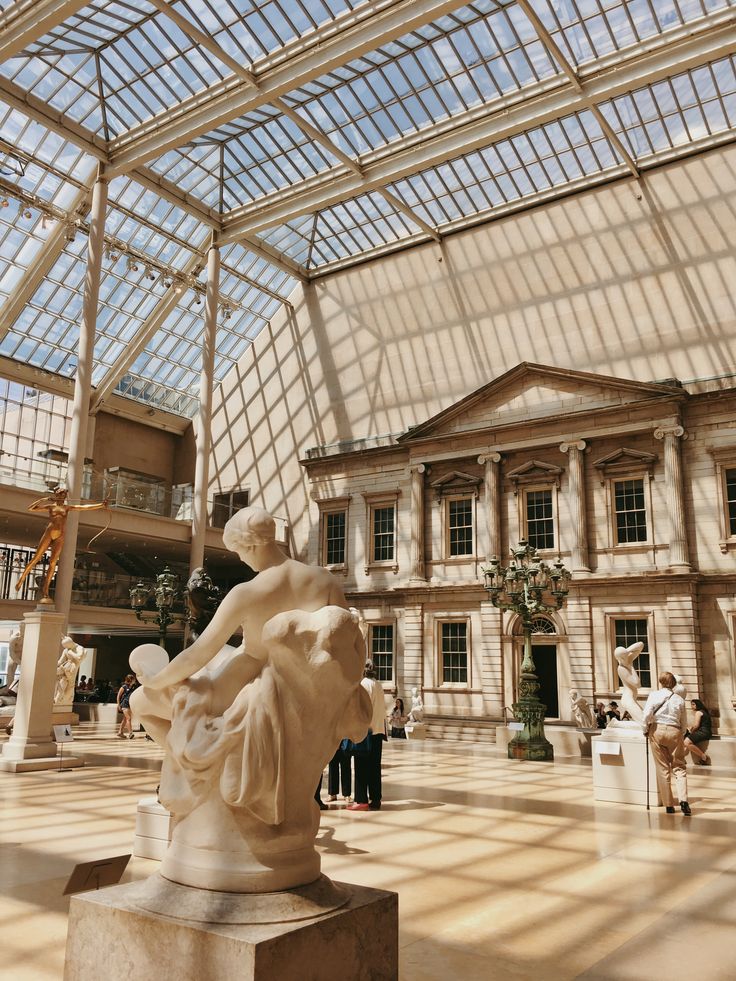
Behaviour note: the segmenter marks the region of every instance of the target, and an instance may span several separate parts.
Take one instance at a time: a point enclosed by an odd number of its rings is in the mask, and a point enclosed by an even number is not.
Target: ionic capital
[[[560,444],[560,450],[563,454],[567,454],[570,450],[575,449],[581,452],[585,450],[587,446],[586,442],[582,439],[566,441]]]
[[[479,456],[477,459],[478,464],[483,465],[488,462],[495,463],[500,463],[501,459],[501,453],[494,452]]]
[[[678,438],[685,436],[685,429],[680,425],[675,425],[673,426],[657,428],[654,432],[654,437],[659,440],[663,440],[667,436],[672,436]]]

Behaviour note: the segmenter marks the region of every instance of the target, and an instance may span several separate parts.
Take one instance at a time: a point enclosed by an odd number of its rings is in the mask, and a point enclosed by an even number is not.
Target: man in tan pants
[[[672,672],[663,672],[659,677],[660,690],[650,693],[644,708],[643,724],[644,732],[648,733],[656,769],[658,788],[668,813],[675,813],[674,799],[672,794],[671,777],[675,776],[677,795],[682,813],[688,816],[692,813],[688,801],[684,739],[687,722],[685,703],[682,697],[674,691],[676,680]]]

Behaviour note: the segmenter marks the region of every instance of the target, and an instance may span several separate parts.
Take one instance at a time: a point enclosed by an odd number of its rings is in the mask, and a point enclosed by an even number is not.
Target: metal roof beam
[[[39,39],[50,30],[87,5],[88,0],[16,0],[0,17],[0,63],[19,54],[28,45]]]
[[[587,99],[599,104],[640,87],[733,53],[735,15],[730,11],[728,18],[719,18],[717,25],[683,37],[678,42],[638,48],[617,59],[608,59],[605,69],[596,68],[580,75],[586,94],[585,102],[563,75],[534,98],[530,98],[528,91],[508,98],[490,108],[469,111],[444,124],[392,144],[389,153],[374,156],[373,162],[363,158],[364,180],[353,174],[327,174],[265,198],[223,217],[222,244],[285,222],[297,216],[315,212],[355,196],[368,188],[376,188],[573,113],[587,107]]]
[[[273,57],[261,60],[252,75],[259,87],[235,74],[136,127],[110,143],[110,176],[131,170],[152,159],[254,109],[267,104],[331,70],[408,32],[424,25],[463,5],[462,0],[373,0],[286,46]]]

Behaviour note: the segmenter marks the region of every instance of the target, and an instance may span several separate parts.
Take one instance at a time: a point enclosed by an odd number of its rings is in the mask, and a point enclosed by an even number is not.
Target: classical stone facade
[[[519,621],[494,609],[483,587],[483,567],[492,554],[504,557],[521,538],[529,539],[547,559],[561,557],[573,576],[568,602],[560,612],[535,623],[534,654],[550,719],[571,720],[569,688],[575,688],[590,701],[615,697],[618,686],[613,649],[643,639],[646,649],[638,664],[644,696],[660,670],[671,668],[713,711],[722,734],[736,734],[734,647],[736,594],[733,570],[736,530],[736,390],[692,394],[678,382],[648,383],[524,363],[394,440],[314,448],[303,461],[312,491],[310,558],[342,576],[351,603],[363,611],[370,625],[368,642],[386,688],[406,695],[414,685],[421,688],[428,713],[502,720],[515,698],[521,641]]]

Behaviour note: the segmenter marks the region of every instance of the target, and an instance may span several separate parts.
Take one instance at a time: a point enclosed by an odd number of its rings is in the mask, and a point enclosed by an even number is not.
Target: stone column
[[[425,581],[424,534],[425,517],[424,512],[424,477],[427,467],[423,464],[409,466],[411,478],[411,580]]]
[[[92,192],[92,206],[89,221],[88,251],[82,315],[77,354],[77,364],[69,445],[69,456],[67,476],[68,492],[67,503],[76,504],[80,502],[87,446],[94,349],[101,269],[104,246],[104,231],[108,192],[108,183],[101,168]],[[66,522],[63,547],[57,568],[54,604],[57,611],[68,617],[71,598],[79,519],[79,511],[69,511]]]
[[[680,440],[685,434],[683,427],[679,425],[655,429],[654,435],[656,439],[663,440],[664,450],[665,488],[669,519],[670,566],[689,571],[689,564],[681,457]]]
[[[192,536],[190,550],[190,572],[204,564],[205,539],[208,513],[209,459],[211,447],[212,402],[220,273],[220,255],[218,243],[213,239],[207,255],[207,273],[202,360],[200,380],[200,407],[197,425],[195,475],[193,493]]]
[[[560,446],[561,452],[568,454],[569,466],[570,508],[573,528],[573,542],[571,552],[571,572],[590,572],[588,550],[583,453],[586,447],[585,441],[581,439],[572,441],[563,442]]]
[[[485,490],[488,551],[487,558],[500,557],[502,552],[501,529],[501,455],[495,452],[478,457],[478,463],[485,466],[484,484]]]
[[[20,680],[12,733],[0,756],[0,769],[17,772],[56,768],[59,764],[56,744],[52,737],[53,713],[53,698],[56,679],[56,669],[66,615],[42,609],[24,614],[25,626]],[[80,761],[70,757],[63,761],[64,766],[80,765]]]

